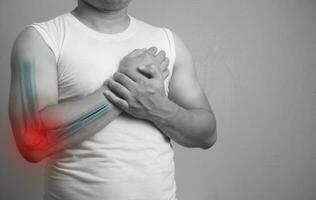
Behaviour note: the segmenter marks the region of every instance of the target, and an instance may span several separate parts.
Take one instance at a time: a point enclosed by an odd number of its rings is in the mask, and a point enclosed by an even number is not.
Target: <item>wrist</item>
[[[101,95],[103,100],[101,101],[104,103],[108,105],[112,110],[116,110],[118,113],[122,113],[122,109],[121,109],[108,100],[107,97],[106,97],[104,92],[107,90],[109,90],[109,89],[106,82],[104,82],[104,83],[98,90],[99,95]]]
[[[170,100],[165,96],[160,102],[156,109],[157,110],[152,110],[150,113],[150,115],[149,119],[155,124],[165,124],[173,120],[177,114],[180,108],[178,105]]]

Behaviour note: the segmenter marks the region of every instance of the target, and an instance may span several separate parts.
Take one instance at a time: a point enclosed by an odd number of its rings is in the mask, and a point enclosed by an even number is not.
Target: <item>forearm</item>
[[[180,106],[168,99],[165,99],[164,101],[155,112],[151,114],[150,119],[163,133],[173,140],[181,145],[188,147],[199,147],[205,149],[211,147],[215,143],[216,139],[216,120],[214,115],[210,111],[202,109],[186,109]]]
[[[113,105],[104,97],[103,92],[106,87],[104,86],[89,95],[81,98],[67,100],[61,103],[48,106],[39,112],[38,118],[34,120],[40,121],[40,127],[24,129],[23,139],[24,139],[23,145],[24,153],[28,159],[28,160],[36,162],[41,160],[51,155],[66,149],[81,142],[96,133],[103,128],[120,114],[121,110]],[[29,122],[24,121],[26,127],[30,127]]]
[[[39,116],[42,124],[46,129],[51,130],[56,130],[67,127],[74,122],[79,122],[79,120],[89,115],[93,115],[97,114],[97,111],[103,108],[103,110],[107,110],[106,108],[114,109],[120,112],[118,108],[113,107],[113,105],[104,97],[103,93],[107,87],[103,86],[97,90],[90,94],[82,97],[70,98],[56,104],[47,106],[39,112]]]
[[[53,154],[57,153],[82,142],[96,133],[105,127],[121,113],[121,109],[120,111],[117,107],[112,106],[112,107],[108,109],[106,113],[100,114],[102,115],[98,117],[76,130],[71,132],[66,132],[64,136],[65,137],[60,137],[56,140],[54,140],[54,139],[50,141],[48,146],[45,148],[45,152],[42,152],[44,151],[40,149],[36,149],[34,150],[36,151],[32,152],[34,156],[40,160]],[[56,134],[53,131],[52,134]]]
[[[122,111],[111,103],[104,97],[103,93],[106,87],[104,86],[91,94],[82,98],[73,100],[67,100],[59,104],[49,106],[41,111],[41,120],[49,134],[53,134],[55,139],[53,139],[47,147],[46,157],[47,156],[63,150],[79,143],[98,132],[118,116]]]

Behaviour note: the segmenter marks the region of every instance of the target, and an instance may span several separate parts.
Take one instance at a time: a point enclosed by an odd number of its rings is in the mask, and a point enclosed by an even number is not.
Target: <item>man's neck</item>
[[[120,10],[115,11],[99,10],[84,2],[79,0],[77,6],[71,13],[76,17],[83,23],[99,32],[112,34],[121,32],[125,30],[129,25],[130,21],[130,19],[127,14],[127,8]]]

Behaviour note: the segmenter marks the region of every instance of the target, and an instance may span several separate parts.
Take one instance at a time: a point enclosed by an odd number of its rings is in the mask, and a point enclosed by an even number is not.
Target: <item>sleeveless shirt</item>
[[[45,173],[45,184],[44,199],[49,200],[55,199],[70,200],[102,200],[176,200],[176,191],[174,157],[173,147],[168,137],[166,136],[149,121],[137,119],[127,114],[122,114],[97,133],[76,146],[71,147],[50,157],[47,163]],[[135,49],[148,48],[155,45],[159,50],[164,50],[170,61],[168,68],[170,72],[168,77],[165,81],[166,95],[168,95],[168,87],[175,60],[175,49],[173,35],[169,28],[161,27],[156,27],[129,15],[130,21],[128,28],[118,34],[107,34],[96,31],[78,20],[72,13],[68,12],[46,21],[37,22],[27,25],[36,29],[55,56],[58,79],[58,97],[59,101],[76,96],[85,96],[95,91],[109,78],[117,71],[120,60],[126,55]]]

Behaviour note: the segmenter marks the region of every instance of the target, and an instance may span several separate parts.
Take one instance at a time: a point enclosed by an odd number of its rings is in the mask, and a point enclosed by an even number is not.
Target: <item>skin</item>
[[[90,27],[100,32],[105,33],[117,33],[122,31],[126,29],[130,23],[129,18],[127,15],[128,4],[132,0],[78,0],[78,6],[71,12],[80,20],[85,24]]]
[[[58,94],[56,64],[53,54],[43,41],[38,33],[32,28],[26,28],[18,36],[13,46],[11,56],[11,83],[9,105],[9,111],[10,121],[17,145],[23,157],[30,162],[37,162],[51,155],[64,150],[83,141],[99,131],[124,111],[135,117],[152,121],[162,132],[177,142],[186,146],[208,148],[214,144],[216,137],[215,118],[209,106],[204,94],[197,81],[189,52],[185,49],[182,42],[176,36],[177,61],[170,85],[169,100],[163,93],[163,81],[169,74],[167,67],[169,62],[164,51],[157,52],[157,48],[143,49],[137,49],[124,57],[112,79],[106,80],[99,89],[84,97],[74,97],[58,102]],[[78,0],[78,6],[72,12],[77,18],[87,25],[103,33],[118,33],[127,28],[129,21],[127,14],[127,6],[130,1],[100,0]],[[22,79],[20,75],[26,63],[32,60],[32,75],[30,79],[34,87],[31,94],[34,104],[24,97],[26,93],[21,84]],[[30,126],[36,131],[44,129],[47,134],[30,144],[27,138],[39,134],[28,130]],[[76,125],[82,123],[82,119],[88,119],[84,116],[92,116],[90,121],[82,126]],[[104,110],[100,115],[100,105]],[[74,130],[68,127],[81,127]]]
[[[91,7],[95,10],[102,12],[119,12],[122,10],[126,9],[131,1],[132,0],[83,0],[79,1]]]
[[[28,28],[19,35],[12,50],[11,65],[12,74],[9,107],[9,112],[10,120],[16,141],[20,151],[24,158],[31,162],[37,162],[49,156],[81,142],[92,135],[96,133],[119,115],[122,111],[111,103],[104,97],[103,93],[107,87],[105,83],[99,89],[87,96],[71,98],[61,102],[58,101],[56,70],[56,66],[53,55],[35,30]],[[144,75],[137,72],[136,66],[143,65],[150,62],[160,69],[166,78],[168,74],[167,67],[168,61],[163,52],[156,53],[155,48],[148,49],[136,50],[127,55],[125,60],[124,65],[120,65],[118,71],[124,70],[128,74],[138,73],[138,75]],[[146,63],[139,59],[139,54],[145,52],[149,55]],[[25,89],[24,85],[30,85],[29,90]],[[100,106],[104,106],[100,113]],[[23,73],[26,71],[30,71],[30,73]]]
[[[36,89],[34,73],[35,63],[29,60],[23,62],[20,68],[20,84],[21,92],[22,112],[24,123],[26,126],[27,134],[36,134],[34,133],[42,134],[38,137],[34,137],[27,135],[27,137],[31,139],[27,141],[27,145],[29,148],[38,149],[38,146],[42,144],[48,140],[50,141],[50,135],[53,135],[57,138],[68,137],[77,132],[81,127],[85,126],[92,121],[98,117],[106,113],[110,106],[109,103],[104,102],[93,109],[70,122],[59,126],[55,128],[47,129],[41,121],[39,120],[40,118],[38,110]]]
[[[169,86],[169,96],[167,97],[164,92],[164,80],[161,74],[156,68],[150,65],[138,67],[140,71],[144,70],[151,74],[150,78],[146,77],[139,77],[136,79],[132,79],[126,74],[118,72],[114,74],[113,78],[109,80],[108,85],[109,90],[106,90],[105,95],[111,102],[134,117],[150,121],[166,135],[181,145],[192,148],[196,147],[200,148],[207,149],[214,145],[217,138],[216,123],[216,119],[209,104],[205,94],[198,81],[194,66],[192,57],[189,51],[180,38],[180,37],[174,34],[177,56],[173,74]]]

